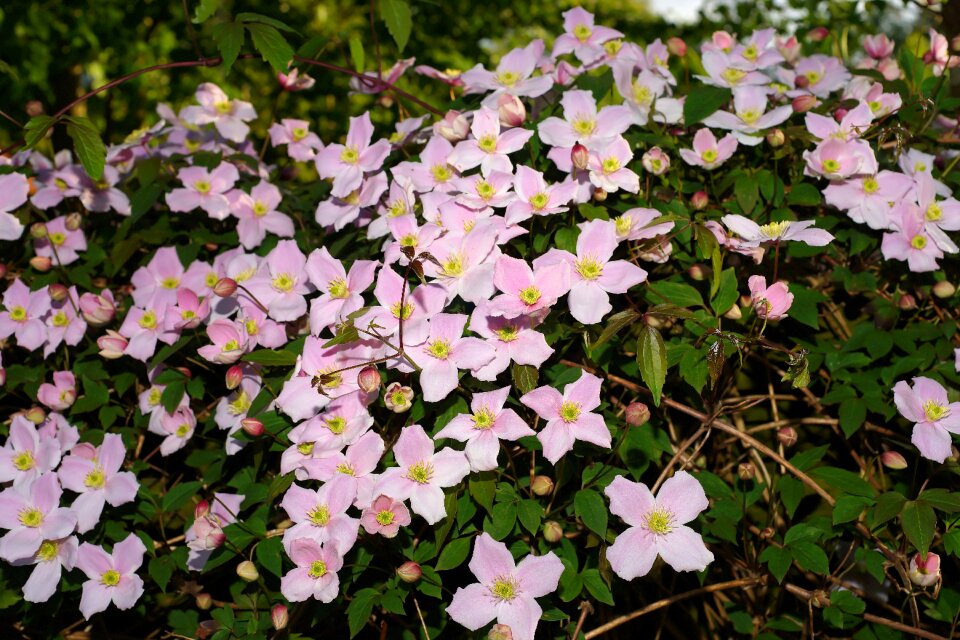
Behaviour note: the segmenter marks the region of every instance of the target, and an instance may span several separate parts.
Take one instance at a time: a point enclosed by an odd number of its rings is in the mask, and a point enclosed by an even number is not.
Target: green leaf
[[[399,53],[402,53],[409,40],[412,28],[412,19],[410,7],[406,0],[380,0],[379,4],[380,10],[380,14],[385,23],[387,28],[397,45]]]
[[[148,565],[148,573],[161,589],[166,594],[166,587],[169,582],[175,567],[171,555],[151,558]]]
[[[214,15],[217,9],[217,0],[200,0],[196,8],[192,22],[196,24],[201,24]]]
[[[849,495],[843,495],[838,498],[833,510],[833,524],[835,525],[856,520],[867,507],[873,504],[872,500],[864,497]]]
[[[161,504],[162,511],[167,511],[176,510],[183,506],[192,496],[194,496],[201,487],[200,481],[191,481],[176,485],[164,494]]]
[[[722,272],[720,279],[720,285],[711,303],[714,310],[717,315],[722,315],[731,309],[739,296],[737,279],[735,271],[733,267],[729,267]]]
[[[182,401],[186,386],[183,381],[179,381],[170,384],[165,387],[161,395],[161,404],[166,412],[171,414],[175,411]]]
[[[801,323],[814,329],[819,329],[819,321],[818,317],[819,313],[817,304],[827,300],[826,296],[816,291],[803,286],[792,281],[788,286],[790,293],[794,296],[794,300],[789,312],[789,317]]]
[[[834,467],[819,467],[809,472],[814,479],[819,480],[843,492],[859,496],[872,497],[876,495],[876,491],[868,483],[855,473]]]
[[[224,73],[228,73],[237,59],[245,39],[245,32],[241,24],[233,22],[227,22],[215,25],[212,29],[212,35],[223,60]]]
[[[819,189],[811,183],[799,183],[793,185],[786,198],[788,204],[800,206],[816,206],[820,204],[821,200],[821,194]]]
[[[663,338],[657,330],[649,326],[645,326],[638,341],[637,354],[637,361],[642,378],[652,392],[655,405],[659,406],[668,366]]]
[[[731,99],[731,91],[726,88],[717,87],[706,85],[700,85],[689,92],[684,103],[684,124],[688,127],[700,122],[707,117],[715,112]]]
[[[746,174],[737,179],[734,188],[735,197],[742,210],[744,215],[747,216],[752,212],[759,198],[759,181],[756,175]]]
[[[930,505],[935,509],[949,513],[954,513],[960,511],[960,493],[951,493],[944,489],[929,489],[920,494],[918,499]]]
[[[24,137],[27,149],[32,148],[44,138],[50,128],[54,125],[55,121],[53,117],[46,115],[40,115],[30,119],[24,127]]]
[[[523,499],[518,506],[518,518],[524,528],[532,534],[536,534],[540,526],[544,513],[544,508],[536,500],[530,499]]]
[[[280,32],[274,27],[267,24],[255,23],[247,23],[245,26],[250,33],[255,47],[265,61],[269,62],[277,73],[287,73],[288,65],[295,52]]]
[[[521,393],[526,393],[536,388],[539,378],[539,369],[530,365],[522,365],[515,363],[511,365],[511,376],[514,384]]]
[[[582,581],[588,592],[598,601],[611,606],[615,604],[612,594],[609,587],[603,579],[598,569],[587,569],[581,575]]]
[[[875,527],[886,522],[899,515],[907,501],[903,495],[895,491],[890,491],[880,495],[877,499],[877,503],[871,512],[872,518],[871,523],[871,527]]]
[[[365,56],[362,41],[356,35],[352,35],[349,40],[349,48],[355,71],[358,73],[363,73],[365,69]]]
[[[489,519],[490,525],[484,528],[494,539],[499,541],[503,539],[512,532],[517,518],[517,504],[514,502],[499,502],[493,508]]]
[[[772,575],[781,583],[792,564],[793,557],[789,550],[781,547],[769,546],[763,550],[759,557],[760,560],[766,563]]]
[[[679,307],[683,307],[704,306],[703,300],[701,294],[693,287],[687,284],[661,281],[650,285],[650,290],[655,294],[647,298],[657,302],[666,302]]]
[[[839,412],[839,423],[844,433],[848,438],[859,429],[866,419],[866,407],[862,399],[857,398],[843,401],[840,405]]]
[[[805,540],[791,543],[788,547],[794,559],[801,568],[815,573],[821,575],[825,575],[829,573],[829,561],[827,555],[820,546],[813,542]]]
[[[473,474],[468,481],[468,490],[471,497],[489,513],[492,512],[496,487],[496,481],[490,478],[481,479],[473,476],[488,475],[490,474]]]
[[[576,514],[590,530],[596,533],[603,539],[606,535],[608,518],[608,514],[605,503],[601,495],[597,492],[591,489],[585,489],[577,492],[574,499],[574,506]]]
[[[245,24],[254,23],[261,24],[270,26],[278,30],[289,32],[299,35],[299,32],[283,22],[267,16],[255,13],[246,12],[242,12],[236,15],[236,20]]]
[[[109,400],[109,388],[105,385],[86,378],[83,383],[83,395],[78,398],[72,406],[70,411],[71,415],[77,415],[90,412],[106,405]]]
[[[354,593],[347,610],[347,615],[350,634],[350,638],[354,637],[363,629],[371,615],[376,601],[379,596],[379,592],[375,589],[369,588],[365,588]]]
[[[920,554],[926,554],[932,541],[936,526],[937,519],[933,508],[928,504],[919,500],[906,502],[900,515],[901,525],[907,538]]]
[[[279,579],[282,575],[282,564],[283,550],[281,537],[275,536],[276,537],[267,538],[259,542],[256,547],[256,556],[258,563]]]
[[[440,571],[453,569],[461,565],[466,559],[470,550],[472,539],[470,536],[452,540],[442,550],[435,565],[435,570]]]
[[[642,317],[640,313],[631,308],[617,313],[609,317],[605,327],[597,339],[591,343],[590,348],[591,352],[595,350],[608,341],[615,335],[624,328],[634,323]]]
[[[251,362],[267,366],[292,366],[296,364],[296,354],[290,351],[282,350],[260,349],[244,355],[242,359],[247,362]]]
[[[95,125],[87,118],[71,116],[66,118],[68,135],[73,139],[75,151],[84,169],[93,181],[97,181],[101,179],[104,171],[106,155],[106,148]]]

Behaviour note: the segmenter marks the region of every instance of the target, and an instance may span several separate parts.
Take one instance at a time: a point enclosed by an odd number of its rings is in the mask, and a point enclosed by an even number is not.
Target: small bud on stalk
[[[550,494],[554,488],[554,483],[550,477],[541,475],[539,475],[534,477],[531,485],[531,489],[534,494],[538,496],[545,496]]]
[[[414,583],[421,579],[422,571],[418,563],[411,561],[407,561],[396,569],[397,576],[404,582],[409,583]]]
[[[61,302],[66,300],[69,292],[67,286],[57,283],[55,283],[48,286],[48,293],[51,299],[56,302]]]
[[[362,369],[358,375],[358,385],[363,392],[368,393],[377,392],[381,385],[381,375],[378,369],[375,365],[368,365]]]
[[[935,296],[942,299],[946,299],[952,297],[956,291],[956,287],[948,281],[939,281],[932,286],[932,291]]]
[[[285,629],[289,622],[289,615],[288,608],[282,603],[273,606],[271,610],[271,621],[275,630],[279,631]]]
[[[647,423],[650,418],[650,410],[646,404],[639,402],[632,402],[625,408],[625,421],[630,426],[641,426]]]
[[[578,170],[583,171],[587,169],[589,162],[589,151],[582,143],[576,143],[571,150],[571,160],[574,167]]]
[[[513,635],[511,627],[505,624],[495,624],[488,633],[487,640],[513,640]]]
[[[213,293],[219,297],[223,298],[233,296],[237,289],[237,285],[236,281],[230,278],[222,278],[213,286]]]
[[[691,197],[691,205],[695,210],[700,211],[706,208],[709,203],[709,197],[707,193],[703,191],[696,191]]]
[[[784,427],[778,430],[777,435],[778,442],[785,447],[789,448],[795,445],[798,439],[798,435],[796,431],[793,427]]]
[[[100,336],[97,340],[97,344],[100,349],[99,355],[106,359],[116,359],[122,356],[128,344],[128,340],[117,332],[108,330],[106,335]]]
[[[255,564],[249,560],[245,560],[237,565],[236,572],[241,579],[247,582],[255,582],[259,577],[259,573]]]
[[[898,470],[906,469],[908,465],[906,460],[903,455],[895,451],[889,450],[883,452],[880,457],[882,464],[889,469]]]
[[[243,378],[243,366],[239,364],[235,364],[228,369],[225,375],[225,384],[228,390],[234,390],[239,386]]]
[[[255,418],[248,417],[241,420],[241,426],[243,430],[249,437],[258,437],[264,434],[264,426],[262,422]]]
[[[564,536],[561,525],[555,521],[550,520],[545,522],[543,525],[543,535],[546,540],[551,543],[558,543]]]
[[[196,604],[197,608],[204,611],[209,610],[212,606],[212,597],[210,593],[203,592],[196,595]]]
[[[500,123],[506,127],[517,127],[522,126],[526,118],[526,110],[522,101],[514,95],[507,93],[502,93],[498,100],[498,110]]]
[[[48,272],[52,267],[52,261],[50,258],[42,256],[35,256],[29,259],[29,263],[32,268],[39,272],[44,273]]]

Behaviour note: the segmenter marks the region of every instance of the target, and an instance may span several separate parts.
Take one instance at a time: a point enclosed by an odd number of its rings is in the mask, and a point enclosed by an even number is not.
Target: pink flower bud
[[[409,583],[414,583],[421,579],[422,571],[418,563],[411,561],[407,561],[396,569],[397,576],[404,582]]]
[[[833,117],[838,123],[842,121],[845,116],[847,115],[848,111],[847,109],[841,107],[836,109],[833,113]]]
[[[195,519],[200,519],[206,517],[210,512],[210,507],[209,502],[205,499],[201,499],[195,507],[195,511],[194,513]]]
[[[100,349],[100,356],[106,359],[116,359],[122,356],[128,344],[128,340],[117,332],[108,329],[107,335],[101,336],[97,339],[97,344]]]
[[[593,196],[593,200],[597,202],[603,202],[607,199],[608,193],[603,189],[598,187],[594,191]]]
[[[306,74],[301,75],[298,69],[292,69],[286,74],[278,73],[278,82],[283,90],[291,92],[297,92],[311,88],[315,83],[315,79]]]
[[[776,38],[775,42],[777,50],[781,53],[787,62],[791,64],[795,63],[800,54],[800,45],[796,36],[790,36],[786,39]]]
[[[743,462],[738,465],[738,476],[740,480],[745,481],[751,480],[755,477],[756,469],[752,463],[748,462]]]
[[[780,128],[775,128],[768,132],[765,137],[769,145],[774,148],[782,147],[786,140],[784,132]]]
[[[704,281],[708,277],[709,273],[707,268],[700,264],[692,264],[687,270],[688,276],[693,280],[699,282]]]
[[[682,58],[686,55],[687,47],[685,41],[678,37],[671,37],[667,39],[666,46],[671,55]]]
[[[630,426],[641,426],[647,423],[650,418],[650,411],[647,405],[643,403],[634,401],[630,403],[625,410],[625,421]]]
[[[256,581],[259,577],[259,573],[256,566],[253,562],[247,560],[238,564],[236,570],[237,575],[243,580],[249,583]]]
[[[534,494],[538,496],[545,496],[550,494],[554,488],[554,482],[549,476],[539,475],[534,477],[531,485],[531,489]]]
[[[796,430],[792,427],[784,427],[778,430],[777,435],[778,442],[784,446],[789,448],[796,444],[798,437]]]
[[[807,33],[807,37],[810,41],[815,42],[820,42],[826,39],[830,35],[830,31],[826,27],[820,26],[812,29]]]
[[[248,417],[241,420],[241,427],[246,434],[252,437],[260,437],[264,432],[264,426],[262,422],[255,418]]]
[[[587,169],[589,162],[589,151],[582,143],[576,143],[571,150],[571,160],[574,167],[578,170],[583,171]]]
[[[385,403],[388,409],[396,413],[402,413],[407,411],[411,408],[414,395],[413,391],[410,387],[404,386],[397,382],[394,382],[387,386],[385,393]]]
[[[466,118],[458,111],[452,110],[447,112],[444,119],[434,124],[434,132],[450,142],[455,143],[466,138],[469,132],[470,126]]]
[[[504,93],[499,96],[498,103],[498,110],[500,123],[506,127],[517,127],[522,125],[526,118],[526,110],[522,101],[517,97],[508,93]]]
[[[237,289],[237,282],[231,278],[222,278],[213,286],[213,293],[219,297],[224,298],[234,295]]]
[[[81,314],[88,324],[94,327],[99,327],[104,326],[112,322],[116,314],[116,306],[112,294],[108,289],[104,289],[101,294],[85,293],[80,296],[79,303]]]
[[[795,113],[804,113],[814,108],[819,104],[819,100],[814,95],[802,95],[794,98],[792,102],[792,107]],[[801,75],[797,80],[799,81]]]
[[[801,89],[806,89],[810,83],[809,78],[803,75],[799,75],[795,77],[794,83],[796,88]]]
[[[0,387],[4,386],[5,385],[6,377],[6,372],[5,368],[1,367],[0,368]]]
[[[513,635],[511,627],[505,624],[494,624],[488,633],[487,640],[513,640]]]
[[[736,41],[732,35],[725,31],[716,31],[712,34],[711,38],[713,45],[724,51],[729,51],[736,43]]]
[[[25,412],[25,418],[32,423],[36,425],[42,424],[46,418],[46,412],[40,407],[35,406]]]
[[[288,609],[284,604],[280,603],[273,606],[271,610],[271,621],[275,630],[282,630],[286,628],[289,622],[289,616]]]
[[[917,308],[917,304],[916,300],[914,296],[908,293],[902,293],[897,300],[898,307],[902,310],[912,310]]]
[[[563,529],[559,523],[555,521],[550,520],[543,523],[543,534],[545,539],[549,542],[554,544],[560,541],[564,535]]]
[[[933,294],[938,298],[945,299],[952,297],[956,291],[956,287],[951,282],[943,280],[938,282],[933,285],[932,290]]]
[[[8,268],[7,270],[7,265],[4,263],[0,263],[0,279],[4,278],[7,274]]]
[[[42,256],[35,256],[29,259],[30,266],[35,270],[42,273],[48,272],[52,267],[52,261],[50,258]]]
[[[209,610],[212,606],[212,597],[209,593],[203,592],[196,595],[196,604],[197,608],[204,611]]]
[[[646,171],[657,176],[663,175],[670,168],[670,160],[668,155],[659,147],[653,147],[644,153],[642,157],[642,164]]]
[[[381,385],[381,376],[378,369],[375,365],[368,365],[362,369],[358,375],[358,385],[363,392],[368,393],[377,392]]]
[[[924,558],[918,553],[911,558],[909,569],[910,580],[916,585],[923,587],[928,587],[937,583],[941,578],[940,559],[938,554],[929,551]]]
[[[243,365],[235,364],[228,369],[225,375],[225,385],[229,391],[238,388],[244,376],[244,370]]]
[[[742,318],[742,310],[740,306],[735,303],[727,312],[723,314],[723,317],[730,320],[738,320]]]
[[[55,283],[48,286],[48,293],[51,299],[56,302],[61,302],[67,299],[69,291],[65,285],[57,283]]]
[[[30,230],[30,234],[32,238],[37,239],[42,239],[47,237],[47,229],[45,223],[38,222],[31,225]]]
[[[767,287],[765,276],[751,276],[748,280],[748,287],[751,292],[751,303],[759,318],[767,320],[778,320],[786,316],[788,311],[792,305],[794,298],[793,294],[789,292],[786,282],[776,282]]]
[[[877,35],[866,35],[863,39],[863,44],[865,52],[872,58],[876,60],[880,60],[886,58],[892,54],[894,50],[894,43],[886,34],[879,34]]]
[[[898,452],[890,450],[887,450],[882,453],[880,457],[882,464],[889,469],[898,470],[906,469],[908,465],[906,460],[903,455]]]
[[[951,51],[955,53],[960,51],[960,36],[954,36],[950,41],[950,45]]]
[[[691,205],[695,210],[700,211],[706,208],[709,203],[709,197],[707,193],[703,191],[696,191],[691,197]]]
[[[65,228],[70,231],[74,231],[78,230],[81,226],[82,221],[82,217],[80,213],[74,212],[67,215],[64,222]]]

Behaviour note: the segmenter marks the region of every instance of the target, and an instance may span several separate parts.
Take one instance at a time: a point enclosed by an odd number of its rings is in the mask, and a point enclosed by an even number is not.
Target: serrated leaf
[[[708,348],[707,359],[711,388],[715,388],[724,367],[725,361],[725,357],[722,340],[718,340]]]
[[[293,49],[279,31],[274,27],[268,24],[256,23],[245,23],[246,29],[250,32],[254,46],[261,55],[263,59],[269,63],[277,73],[286,73],[288,66],[294,55]]]
[[[183,506],[189,499],[197,493],[201,486],[200,481],[192,481],[179,484],[170,489],[163,497],[161,507],[164,512],[169,511],[176,510]]]
[[[106,159],[106,149],[99,132],[88,118],[72,117],[66,118],[67,123],[67,133],[73,139],[74,149],[84,169],[91,179],[97,181],[102,178]]]
[[[157,584],[164,593],[166,593],[166,587],[169,582],[175,568],[171,556],[164,556],[151,558],[148,564],[148,572],[151,577]]]
[[[760,554],[759,559],[767,564],[768,568],[773,576],[781,583],[792,564],[793,558],[789,550],[785,548],[779,547],[769,546]]]
[[[739,296],[737,279],[734,268],[730,267],[722,272],[720,278],[720,283],[715,295],[712,299],[711,304],[717,315],[722,315],[731,309]]]
[[[856,520],[867,507],[873,504],[873,501],[868,498],[851,495],[843,495],[838,498],[833,510],[833,524],[836,525]]]
[[[628,309],[610,316],[607,320],[606,326],[596,340],[590,346],[591,351],[595,350],[608,341],[615,335],[624,328],[637,321],[642,315],[633,309]]]
[[[606,534],[608,518],[608,514],[605,503],[601,495],[597,492],[591,489],[585,489],[577,492],[574,498],[574,506],[576,514],[591,531],[598,534],[601,538],[605,538]]]
[[[24,137],[27,149],[32,148],[44,138],[50,128],[55,122],[53,117],[46,115],[42,115],[31,118],[24,127]]]
[[[200,0],[195,10],[192,22],[196,24],[201,24],[215,14],[218,2],[215,0]]]
[[[224,73],[228,73],[237,59],[245,39],[245,31],[241,24],[233,22],[227,22],[215,25],[212,29],[212,35],[223,60]]]
[[[882,494],[877,498],[876,504],[871,511],[872,518],[870,526],[875,527],[888,521],[899,515],[907,501],[903,495],[895,491],[890,491]]]
[[[412,17],[409,5],[405,0],[380,0],[379,4],[380,10],[380,14],[386,25],[389,32],[398,46],[398,52],[402,53],[408,42],[412,29]]]
[[[659,406],[667,369],[667,363],[666,350],[662,336],[655,328],[645,325],[638,340],[637,355],[637,361],[642,378],[652,392],[655,405]]]
[[[522,365],[515,363],[511,366],[511,376],[514,384],[521,393],[526,393],[536,388],[539,378],[539,369],[530,365]]]
[[[685,126],[689,127],[701,121],[718,110],[722,106],[731,99],[730,89],[705,85],[701,85],[690,91],[684,103],[683,109]]]
[[[788,547],[792,556],[799,566],[804,569],[815,573],[819,575],[825,575],[829,573],[829,561],[827,556],[823,549],[815,543],[809,541],[803,540],[790,544]]]
[[[260,14],[248,12],[241,12],[236,15],[236,21],[248,24],[253,23],[267,25],[279,30],[293,33],[299,35],[299,32],[282,21]]]
[[[352,35],[349,40],[349,46],[351,58],[354,65],[354,70],[358,73],[363,73],[365,69],[365,56],[362,41],[356,35]]]
[[[918,500],[906,502],[900,514],[901,524],[904,533],[912,545],[922,554],[926,554],[932,541],[936,527],[937,520],[933,508],[927,503]]]

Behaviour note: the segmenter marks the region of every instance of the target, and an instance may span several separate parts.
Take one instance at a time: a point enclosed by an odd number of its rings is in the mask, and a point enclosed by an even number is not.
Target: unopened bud
[[[646,404],[639,402],[632,402],[625,408],[625,420],[628,425],[636,427],[646,424],[650,418],[650,410]]]
[[[212,597],[210,593],[203,592],[196,595],[196,604],[197,608],[204,611],[209,610],[212,606]]]
[[[26,103],[25,108],[26,114],[32,118],[44,114],[44,108],[42,102],[35,100],[31,100]]]
[[[498,111],[500,123],[506,127],[518,127],[522,125],[526,118],[526,110],[522,101],[517,97],[508,93],[504,93],[499,96],[498,103]]]
[[[603,202],[607,199],[608,193],[603,189],[598,187],[594,191],[593,196],[593,200],[597,202]]]
[[[699,264],[694,264],[689,267],[687,271],[688,275],[691,279],[695,281],[700,282],[705,280],[707,276],[707,269],[703,265]]]
[[[81,295],[79,301],[79,306],[81,314],[88,324],[95,327],[102,327],[109,323],[115,318],[116,312],[116,306],[112,294],[109,290],[104,290],[100,295],[88,292]]]
[[[759,535],[761,539],[766,540],[772,538],[776,531],[771,527],[766,527],[761,530]]]
[[[550,520],[543,523],[543,531],[544,539],[551,543],[558,543],[564,536],[563,529],[559,523],[555,521]]]
[[[35,270],[42,273],[48,272],[52,267],[52,261],[49,257],[39,256],[35,256],[29,259],[30,266]]]
[[[928,552],[925,557],[918,553],[911,558],[909,569],[910,580],[917,586],[926,587],[934,585],[940,578],[940,557],[937,553]]]
[[[195,507],[194,515],[196,519],[200,519],[206,517],[210,512],[210,506],[209,502],[205,499],[201,499]]]
[[[571,160],[574,167],[578,170],[582,171],[587,169],[589,162],[589,151],[582,143],[576,143],[571,150]]]
[[[655,315],[651,314],[646,314],[644,317],[644,321],[647,326],[657,329],[662,328],[665,322]]]
[[[753,464],[749,462],[743,462],[738,465],[738,476],[741,480],[746,481],[754,478],[756,470]]]
[[[289,622],[289,614],[288,609],[284,604],[280,603],[273,606],[271,610],[271,621],[275,630],[279,631],[285,629]]]
[[[237,282],[231,278],[224,277],[217,281],[213,288],[213,292],[216,296],[224,298],[234,295],[237,289]]]
[[[261,436],[264,432],[264,426],[262,422],[255,418],[248,417],[241,420],[241,426],[243,430],[248,436],[255,437]]]
[[[4,386],[6,381],[6,372],[5,368],[1,367],[0,368],[0,387]]]
[[[513,640],[513,635],[511,627],[505,624],[495,624],[488,633],[487,640]]]
[[[228,369],[225,375],[225,385],[229,391],[237,388],[242,381],[244,374],[243,366],[239,364],[235,364]]]
[[[6,264],[4,263],[0,263],[0,279],[4,279],[6,275],[8,270]]]
[[[531,489],[534,494],[538,496],[545,496],[551,494],[554,488],[554,482],[549,476],[539,475],[533,478],[531,485]]]
[[[394,382],[387,386],[385,393],[385,403],[388,409],[396,413],[402,413],[408,411],[411,407],[414,392],[410,387],[404,386],[397,382]]]
[[[898,470],[906,469],[908,465],[906,460],[903,455],[895,451],[889,450],[883,452],[880,457],[882,464],[889,469]]]
[[[644,153],[641,160],[642,165],[646,171],[656,176],[663,175],[670,167],[671,162],[669,156],[659,147],[655,146]]]
[[[46,418],[46,412],[41,407],[35,406],[26,411],[25,418],[30,422],[36,425],[42,424]]]
[[[455,143],[465,139],[470,130],[470,125],[466,118],[458,111],[452,110],[447,112],[444,119],[434,124],[434,132],[450,142]]]
[[[898,307],[902,310],[909,311],[917,308],[917,304],[916,300],[914,296],[908,293],[904,293],[899,296],[897,301]]]
[[[769,145],[774,148],[778,148],[784,145],[786,140],[784,132],[781,129],[777,128],[768,132],[765,137]]]
[[[951,282],[943,280],[945,281],[940,281],[933,285],[932,291],[935,296],[942,299],[950,298],[955,294],[956,288]]]
[[[37,239],[42,239],[47,237],[47,229],[45,223],[38,222],[31,225],[30,230],[30,234],[32,238]]]
[[[816,107],[819,102],[815,96],[811,95],[803,95],[795,97],[792,101],[792,107],[794,112],[799,113],[804,113]],[[796,82],[799,88],[801,78],[805,79],[804,75],[798,77]]]
[[[186,379],[192,379],[192,372],[188,367],[179,366],[173,368],[183,375]]]
[[[789,448],[795,445],[798,439],[798,435],[796,431],[793,427],[784,427],[778,430],[777,435],[778,442],[785,447]]]
[[[834,118],[839,124],[848,113],[848,110],[842,107],[838,107],[840,108],[835,109],[833,113]]]
[[[812,29],[808,32],[807,37],[810,41],[815,42],[820,42],[826,39],[830,34],[830,30],[823,26],[819,26]]]
[[[684,40],[678,37],[671,37],[667,39],[666,46],[671,55],[679,57],[684,57],[687,50],[687,46]]]
[[[396,569],[397,576],[404,582],[409,583],[414,583],[421,579],[422,571],[419,564],[413,561],[407,561]]]
[[[117,332],[108,329],[107,335],[101,336],[97,339],[97,344],[100,349],[100,356],[106,359],[116,359],[122,356],[128,344],[128,340]]]
[[[723,314],[723,317],[730,320],[738,320],[742,318],[742,309],[738,304],[734,304],[727,312]]]
[[[67,215],[64,222],[66,229],[70,231],[74,231],[78,230],[81,226],[82,222],[82,217],[80,213],[74,212]]]
[[[368,393],[378,392],[381,385],[381,375],[378,369],[375,365],[369,365],[361,369],[358,375],[358,385],[363,392]]]
[[[703,191],[696,191],[691,197],[691,205],[694,210],[700,211],[706,208],[709,203],[709,197],[707,193]]]
[[[65,285],[57,283],[55,283],[48,286],[48,293],[51,299],[56,302],[61,302],[67,299],[69,291]]]
[[[249,560],[245,560],[238,564],[236,570],[237,575],[246,582],[255,582],[259,577],[259,573],[255,564]]]

